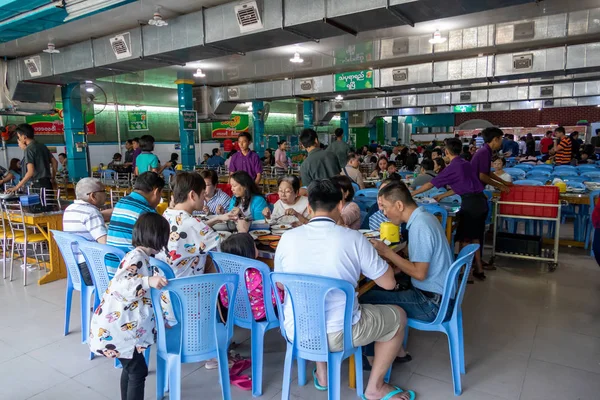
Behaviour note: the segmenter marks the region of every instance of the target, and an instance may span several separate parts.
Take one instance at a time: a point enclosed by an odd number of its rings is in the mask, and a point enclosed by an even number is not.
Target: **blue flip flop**
[[[329,388],[325,386],[321,386],[318,381],[316,374],[316,367],[313,371],[313,379],[314,387],[319,391],[327,391],[328,389]]]
[[[388,400],[390,399],[397,394],[402,393],[405,391],[400,388],[394,385],[395,390],[389,393],[384,397],[379,400]],[[412,391],[408,391],[408,392],[410,396],[410,400],[415,400],[416,394]],[[362,397],[363,400],[369,400],[363,394]]]

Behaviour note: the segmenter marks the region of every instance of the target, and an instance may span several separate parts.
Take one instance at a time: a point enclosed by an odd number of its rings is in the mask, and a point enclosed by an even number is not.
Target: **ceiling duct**
[[[238,25],[241,33],[247,33],[262,29],[264,28],[260,15],[259,9],[256,1],[248,1],[234,6],[235,13],[237,20]]]
[[[203,122],[214,121],[224,121],[229,120],[234,109],[240,102],[238,101],[229,101],[228,92],[226,88],[213,88],[204,86],[193,88],[194,108],[198,114],[198,120]]]
[[[527,22],[519,23],[514,25],[513,36],[513,41],[524,40],[529,40],[534,38],[535,34],[535,21],[531,21]]]

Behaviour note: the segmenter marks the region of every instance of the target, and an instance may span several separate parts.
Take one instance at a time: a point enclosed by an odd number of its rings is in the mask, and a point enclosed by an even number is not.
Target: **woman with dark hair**
[[[179,155],[176,153],[171,153],[170,160],[171,161],[169,161],[171,165],[170,164],[171,169],[175,170],[178,163]]]
[[[438,174],[446,167],[446,164],[443,158],[442,157],[438,157],[433,160],[434,164],[434,171],[437,175]]]
[[[11,183],[12,185],[16,185],[20,181],[21,177],[21,161],[13,157],[10,162],[9,168],[5,175],[0,181],[0,185],[7,183]]]
[[[365,145],[366,146],[363,146],[361,150],[360,155],[364,157],[365,155],[366,157],[369,152],[369,147]]]
[[[377,160],[377,163],[375,169],[371,174],[370,177],[383,179],[384,177],[384,170],[387,174],[388,162],[388,161],[386,157],[382,156]]]
[[[136,158],[136,164],[134,173],[136,176],[149,171],[155,172],[159,174],[166,168],[171,166],[170,161],[161,166],[157,156],[153,153],[155,140],[153,136],[149,135],[144,135],[139,140],[139,148],[141,149],[141,153]]]
[[[309,214],[308,209],[308,198],[299,194],[300,186],[300,181],[297,176],[287,175],[279,178],[278,183],[278,190],[279,200],[275,203],[272,213],[269,207],[265,207],[262,212],[265,218],[287,224],[299,225],[308,223]]]
[[[262,212],[267,205],[266,201],[255,182],[247,172],[243,171],[236,171],[230,177],[230,183],[233,196],[230,202],[228,212],[236,211],[232,214],[238,215],[242,215],[248,219],[253,220],[259,220],[263,219]],[[223,207],[218,207],[217,214],[224,214]]]
[[[571,140],[572,146],[572,159],[579,160],[580,158],[580,149],[581,145],[579,140],[579,132],[577,131],[573,131],[569,136]]]
[[[288,162],[287,155],[286,150],[287,152],[288,145],[286,140],[282,140],[278,142],[278,147],[275,153],[274,159],[275,163],[276,171],[277,175],[282,175],[286,173],[288,168]]]
[[[264,167],[271,167],[275,166],[275,159],[273,154],[273,150],[269,148],[266,148],[264,152],[264,157],[261,158]]]
[[[331,181],[335,183],[341,190],[343,195],[341,218],[338,224],[343,225],[351,229],[357,230],[360,229],[360,209],[356,203],[352,201],[354,196],[354,190],[351,179],[344,175],[339,175],[331,178]]]
[[[535,140],[533,137],[532,133],[528,133],[525,140],[526,146],[526,154],[524,154],[528,157],[536,157],[535,146]]]

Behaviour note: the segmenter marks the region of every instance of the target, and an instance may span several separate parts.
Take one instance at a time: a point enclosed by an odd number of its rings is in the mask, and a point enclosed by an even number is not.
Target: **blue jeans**
[[[402,291],[390,291],[379,289],[373,289],[362,295],[359,299],[360,303],[367,304],[380,304],[395,305],[401,307],[406,313],[408,318],[416,319],[425,322],[433,322],[436,318],[438,314],[441,301],[441,297],[431,298],[427,297],[418,289],[411,287],[410,289]],[[364,347],[364,355],[369,356],[374,356],[374,343]],[[453,308],[454,301],[451,299],[448,309],[447,318],[451,315]]]

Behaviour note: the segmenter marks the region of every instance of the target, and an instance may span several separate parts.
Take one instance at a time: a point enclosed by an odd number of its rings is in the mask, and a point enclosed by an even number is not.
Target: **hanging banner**
[[[354,44],[346,46],[342,48],[335,49],[334,53],[335,63],[337,65],[359,64],[372,61],[373,59],[373,42],[369,40],[369,42]]]
[[[55,107],[57,112],[54,114],[43,114],[27,116],[25,117],[25,121],[33,127],[36,135],[64,135],[64,119],[63,106],[62,102],[57,102]],[[86,115],[86,124],[87,134],[93,135],[96,134],[96,127],[94,115]]]
[[[373,89],[373,70],[363,70],[359,71],[342,73],[335,74],[335,91],[349,91],[356,90]]]
[[[237,139],[240,133],[249,131],[249,115],[243,114],[232,114],[232,118],[228,121],[214,122],[212,124],[212,138],[221,139]]]
[[[128,131],[144,131],[148,130],[148,126],[147,111],[145,110],[127,110],[128,120]]]
[[[183,119],[183,126],[185,130],[197,130],[197,112],[193,110],[183,110],[181,112]]]

